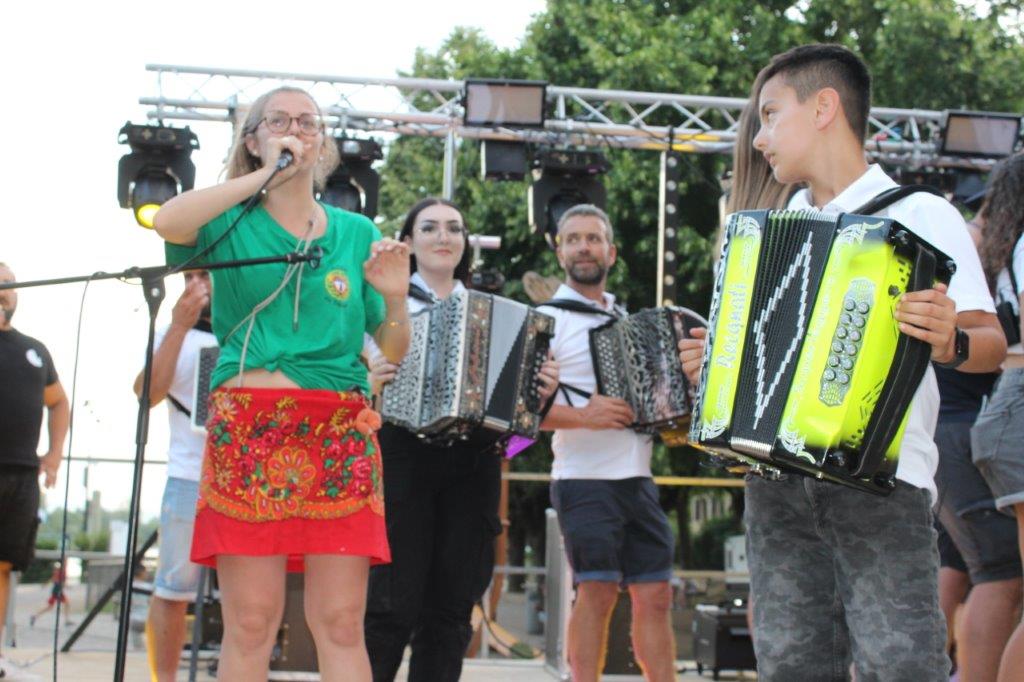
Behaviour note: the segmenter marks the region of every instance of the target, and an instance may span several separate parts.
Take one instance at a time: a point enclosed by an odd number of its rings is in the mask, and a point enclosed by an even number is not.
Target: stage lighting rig
[[[382,147],[376,141],[345,138],[335,138],[341,160],[337,169],[327,178],[324,190],[321,192],[320,199],[327,203],[352,212],[361,213],[372,219],[376,217],[380,179],[379,175],[372,167],[373,162],[383,158]]]
[[[138,125],[127,122],[118,133],[118,144],[129,144],[131,151],[120,159],[118,169],[118,201],[121,208],[131,208],[139,225],[152,229],[155,216],[161,205],[179,193],[194,188],[195,167],[190,158],[192,151],[199,148],[198,137],[188,128],[173,128],[160,125]]]
[[[523,181],[529,168],[527,146],[520,142],[512,142],[493,140],[483,140],[480,145],[481,161],[481,177],[486,180],[505,181]]]
[[[551,247],[554,248],[558,221],[569,208],[581,204],[593,204],[604,209],[606,198],[606,191],[599,176],[607,172],[611,166],[602,152],[586,150],[556,150],[548,149],[539,151],[532,161],[533,181],[528,193],[528,207],[529,221],[534,232],[543,234]]]

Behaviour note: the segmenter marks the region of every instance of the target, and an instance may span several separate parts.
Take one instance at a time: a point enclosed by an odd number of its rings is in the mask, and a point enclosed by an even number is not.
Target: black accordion
[[[910,404],[930,361],[931,346],[899,332],[893,311],[903,293],[930,288],[937,282],[948,283],[956,264],[946,255],[894,220],[854,214],[828,215],[813,211],[746,211],[730,215],[714,290],[704,360],[691,426],[690,442],[719,455],[749,464],[754,472],[776,478],[783,470],[804,474],[884,495],[893,490],[901,440]]]
[[[393,381],[385,386],[382,395],[382,415],[385,421],[404,428],[428,440],[440,442],[464,437],[481,428],[496,434],[536,438],[539,427],[538,373],[547,356],[554,329],[554,319],[526,305],[503,297],[468,290],[454,293],[446,299],[411,316],[411,337],[409,349]]]
[[[696,327],[707,327],[708,322],[695,312],[683,307],[661,307],[642,311],[589,330],[589,338],[598,391],[602,395],[622,399],[630,405],[636,417],[633,429],[641,433],[658,434],[668,446],[681,445],[686,442],[694,395],[693,389],[683,372],[679,359],[678,342],[690,336],[690,330]]]

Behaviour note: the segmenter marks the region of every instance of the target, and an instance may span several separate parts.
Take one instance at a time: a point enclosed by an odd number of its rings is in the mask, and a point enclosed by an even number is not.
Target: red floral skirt
[[[372,564],[391,561],[385,526],[380,450],[375,433],[382,421],[360,394],[319,390],[248,388],[227,388],[213,391],[191,554],[192,562],[215,567],[217,555],[288,556],[288,571],[302,572],[306,554],[331,554],[369,556]]]

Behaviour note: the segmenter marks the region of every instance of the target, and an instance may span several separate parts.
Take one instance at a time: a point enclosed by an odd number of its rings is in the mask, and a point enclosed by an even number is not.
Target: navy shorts
[[[657,488],[651,478],[639,477],[618,480],[566,479],[554,480],[551,485],[551,500],[559,521],[575,582],[599,581],[623,584],[667,581],[671,580],[675,538],[666,516],[659,504]]]
[[[955,570],[965,574],[969,573],[969,569],[960,552],[945,527],[936,518],[935,527],[937,534],[937,541],[940,563],[940,568],[946,568]]]

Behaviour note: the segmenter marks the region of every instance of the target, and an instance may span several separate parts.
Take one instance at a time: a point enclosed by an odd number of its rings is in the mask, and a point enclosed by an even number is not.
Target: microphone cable
[[[175,266],[167,272],[167,276],[179,273],[190,268],[194,269],[201,268],[202,263],[196,263],[208,255],[234,231],[241,219],[251,211],[262,197],[271,181],[290,163],[292,157],[288,150],[284,150],[272,173],[249,199],[245,203],[239,214],[219,237],[206,247],[183,262]],[[286,152],[288,157],[288,163],[282,163]]]
[[[84,307],[89,286],[92,280],[88,279],[83,287],[79,310],[76,333],[74,359],[71,386],[71,394],[69,400],[69,417],[68,442],[65,471],[65,485],[61,526],[60,551],[58,573],[63,569],[62,595],[66,596],[68,574],[66,561],[67,547],[67,530],[70,483],[71,476],[72,450],[74,442],[74,418],[77,389],[77,382]],[[59,635],[60,630],[62,599],[58,598],[56,604],[55,622],[52,649],[53,663],[52,668],[53,682],[57,682],[58,670]]]

